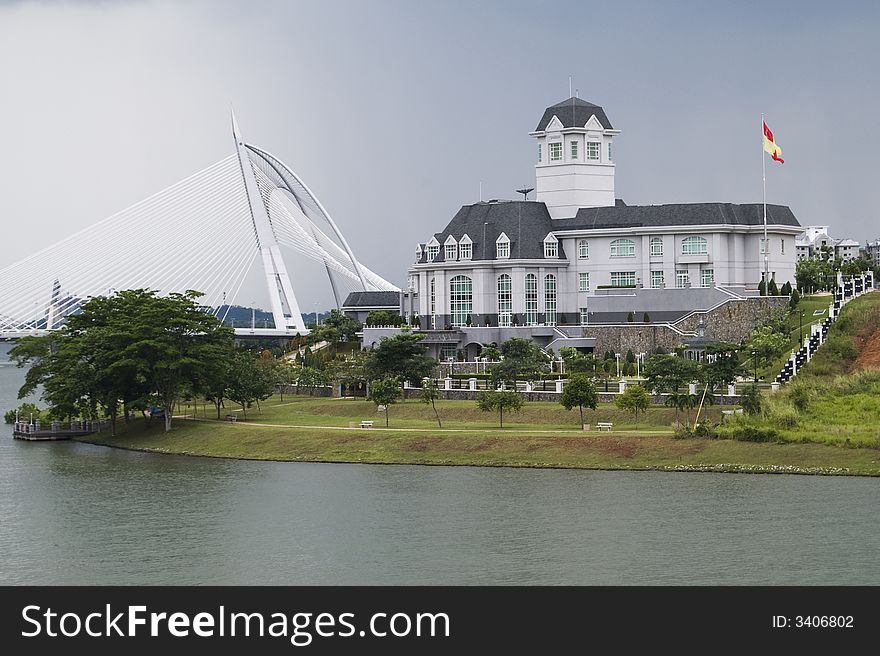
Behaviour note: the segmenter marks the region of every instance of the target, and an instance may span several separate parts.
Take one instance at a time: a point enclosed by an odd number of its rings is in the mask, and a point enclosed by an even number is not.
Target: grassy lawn
[[[596,416],[614,422],[613,433],[578,430],[576,415],[548,402],[529,403],[503,431],[468,401],[441,402],[439,410],[450,418],[440,431],[427,408],[414,400],[392,407],[392,430],[386,430],[378,423],[374,429],[349,428],[350,421],[376,417],[374,406],[364,401],[286,397],[283,405],[277,398],[265,404],[262,414],[249,413],[249,421],[175,420],[175,430],[166,435],[157,421],[148,430],[140,420],[114,439],[105,433],[88,439],[100,444],[168,453],[268,460],[453,465],[554,467],[598,469],[636,469],[816,473],[880,475],[880,454],[877,450],[841,448],[822,444],[750,443],[728,440],[674,439],[671,428],[672,410],[654,407],[637,424],[627,420],[627,416],[607,406],[589,414],[593,424]]]

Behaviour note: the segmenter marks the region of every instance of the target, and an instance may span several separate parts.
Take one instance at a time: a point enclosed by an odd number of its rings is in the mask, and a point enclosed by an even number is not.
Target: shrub
[[[694,433],[697,437],[710,438],[715,438],[717,434],[715,429],[715,425],[707,421],[702,421],[697,424]]]
[[[634,322],[634,313],[631,311],[630,311],[627,317],[627,322]]]
[[[768,421],[779,428],[786,429],[796,428],[798,421],[798,414],[794,407],[787,404],[776,404],[768,409],[767,416]]]
[[[811,399],[810,391],[804,384],[793,383],[790,388],[789,396],[794,407],[800,412],[802,412],[806,410]]]
[[[747,387],[742,395],[741,404],[746,413],[753,416],[759,414],[761,410],[761,395],[756,385],[753,384]]]
[[[795,309],[800,301],[800,295],[797,289],[793,289],[790,295],[790,299],[789,304],[791,309]]]
[[[769,296],[779,296],[780,294],[778,287],[775,280],[771,279],[769,287]]]
[[[730,431],[730,435],[733,439],[738,441],[759,442],[769,442],[779,440],[779,432],[772,428],[763,428],[747,425],[734,425]]]
[[[643,323],[647,323],[645,324],[651,323],[651,319],[649,313],[645,312],[643,315]]]
[[[688,439],[694,437],[694,433],[687,425],[683,425],[676,428],[673,437],[675,439]]]

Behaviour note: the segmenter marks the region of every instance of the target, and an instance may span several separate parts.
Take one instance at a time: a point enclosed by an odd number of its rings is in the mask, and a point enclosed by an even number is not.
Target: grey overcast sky
[[[0,124],[5,148],[0,163],[0,266],[107,216],[232,153],[228,108],[234,105],[245,139],[278,155],[295,169],[323,201],[366,266],[402,285],[416,243],[441,230],[462,204],[476,201],[481,180],[485,198],[512,198],[520,185],[534,186],[534,144],[529,135],[546,107],[567,98],[569,74],[581,97],[602,106],[620,134],[615,141],[617,195],[630,204],[715,201],[761,202],[760,115],[763,110],[784,152],[784,166],[768,161],[768,202],[790,205],[802,224],[831,224],[833,235],[863,240],[880,236],[876,109],[880,101],[880,3],[860,1],[611,2],[343,1],[0,1]],[[304,311],[331,306],[328,289],[295,284]],[[95,244],[95,256],[112,244]]]

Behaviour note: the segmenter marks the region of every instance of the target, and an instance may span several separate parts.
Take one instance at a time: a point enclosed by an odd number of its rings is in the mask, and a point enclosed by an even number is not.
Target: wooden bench
[[[612,428],[613,424],[612,422],[597,422],[597,430],[601,431],[602,430],[606,430],[610,432]]]
[[[231,423],[235,423],[237,419],[237,415],[229,414],[225,416],[226,420],[227,421]]]
[[[360,423],[360,427],[363,428],[372,428],[374,424],[374,421],[370,420],[362,420]]]

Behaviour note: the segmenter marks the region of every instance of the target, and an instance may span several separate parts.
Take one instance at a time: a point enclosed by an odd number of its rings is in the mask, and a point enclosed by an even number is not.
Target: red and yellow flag
[[[763,138],[763,147],[765,151],[771,155],[772,159],[781,163],[785,163],[781,156],[782,152],[781,148],[775,142],[773,134],[764,121],[763,126],[764,137]]]

